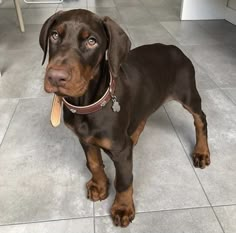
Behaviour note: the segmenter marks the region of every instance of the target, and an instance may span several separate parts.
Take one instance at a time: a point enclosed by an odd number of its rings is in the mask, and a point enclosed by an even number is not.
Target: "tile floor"
[[[146,232],[175,233],[236,233],[236,227],[236,97],[236,26],[222,20],[212,21],[193,21],[179,22],[180,0],[65,0],[61,5],[26,5],[21,0],[26,29],[24,34],[20,33],[12,1],[4,0],[0,7],[0,67],[3,73],[0,81],[0,233],[80,233],[129,232],[142,233]],[[110,197],[103,202],[93,203],[86,199],[85,182],[91,177],[86,167],[84,155],[76,137],[62,125],[57,130],[50,126],[49,119],[51,98],[42,88],[44,69],[41,65],[42,53],[38,44],[38,36],[41,25],[48,17],[58,10],[66,10],[72,8],[86,8],[100,15],[109,15],[122,25],[129,35],[133,43],[133,47],[143,44],[157,42],[177,45],[190,57],[195,66],[197,75],[197,84],[203,100],[203,108],[207,116],[209,128],[209,141],[212,158],[212,165],[204,170],[194,169],[190,157],[195,139],[192,118],[180,105],[174,102],[167,103],[151,116],[134,153],[134,182],[135,192],[134,196],[137,213],[135,221],[126,229],[115,228],[109,216],[109,209],[115,194],[113,186],[110,190]],[[110,178],[114,178],[114,170],[111,161],[104,155],[107,172]]]

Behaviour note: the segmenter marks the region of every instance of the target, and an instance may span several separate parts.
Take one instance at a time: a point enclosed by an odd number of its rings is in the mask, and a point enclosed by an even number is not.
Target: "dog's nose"
[[[48,70],[47,74],[47,78],[50,83],[54,86],[62,86],[67,82],[69,78],[69,75],[65,70],[51,69],[49,70]]]

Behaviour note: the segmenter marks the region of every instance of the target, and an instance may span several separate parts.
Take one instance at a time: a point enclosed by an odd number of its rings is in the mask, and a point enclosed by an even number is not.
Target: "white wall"
[[[227,0],[183,0],[182,3],[181,20],[195,20],[206,19],[204,20],[211,19],[224,19],[225,17],[225,11]],[[234,1],[236,0],[232,0],[230,1]]]

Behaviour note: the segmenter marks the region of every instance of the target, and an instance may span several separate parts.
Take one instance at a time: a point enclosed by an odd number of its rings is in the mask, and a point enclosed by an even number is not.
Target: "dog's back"
[[[129,93],[129,100],[132,111],[135,115],[135,119],[137,119],[137,115],[140,115],[140,119],[147,117],[168,99],[176,99],[180,101],[190,92],[196,92],[195,77],[194,67],[191,62],[180,49],[173,45],[166,45],[158,43],[154,44],[144,45],[131,50],[126,61],[122,65],[122,69],[126,77],[120,77],[126,79],[127,89],[126,93]]]

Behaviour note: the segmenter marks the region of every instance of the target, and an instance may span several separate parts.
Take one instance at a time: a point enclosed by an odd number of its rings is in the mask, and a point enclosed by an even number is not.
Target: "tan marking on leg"
[[[132,220],[134,219],[135,215],[135,209],[133,199],[133,189],[132,184],[126,191],[118,193],[117,191],[116,196],[113,205],[112,204],[111,214],[113,221],[116,226],[127,227]]]
[[[92,144],[105,149],[110,150],[112,146],[112,141],[110,139],[106,138],[97,138],[92,136],[88,136],[90,137],[87,137],[84,141],[89,144]]]
[[[209,151],[207,140],[207,136],[205,131],[204,133],[204,127],[205,127],[203,122],[202,121],[200,116],[196,114],[193,114],[194,119],[194,123],[196,130],[196,142],[195,151],[198,151],[205,154],[210,152]]]
[[[146,122],[146,120],[143,120],[138,126],[137,128],[131,136],[131,140],[132,140],[134,145],[136,145],[138,141],[139,137],[143,130],[145,126]]]
[[[196,130],[196,144],[193,153],[193,162],[195,167],[205,168],[206,166],[210,165],[210,154],[207,139],[207,126],[205,122],[205,126],[203,122],[203,121],[199,115],[195,114],[193,114],[194,119],[194,123]]]
[[[108,192],[109,182],[104,170],[104,167],[101,155],[100,149],[95,147],[89,147],[88,151],[87,152],[87,158],[88,166],[92,174],[92,178],[87,184],[88,198],[92,200],[93,201],[103,200],[107,198],[108,194]]]
[[[207,132],[207,124],[205,116],[205,115],[202,111],[202,115],[195,113],[187,106],[185,105],[182,106],[189,111],[192,115],[194,119],[194,122],[196,134],[196,144],[193,153],[193,163],[195,167],[205,168],[206,166],[210,165],[210,154],[208,145]]]
[[[196,132],[196,144],[193,153],[193,163],[195,167],[205,168],[206,166],[210,165],[210,154],[208,145],[207,132],[207,124],[204,113],[203,114],[202,116],[198,115],[200,114],[192,113],[194,119],[194,123]]]

